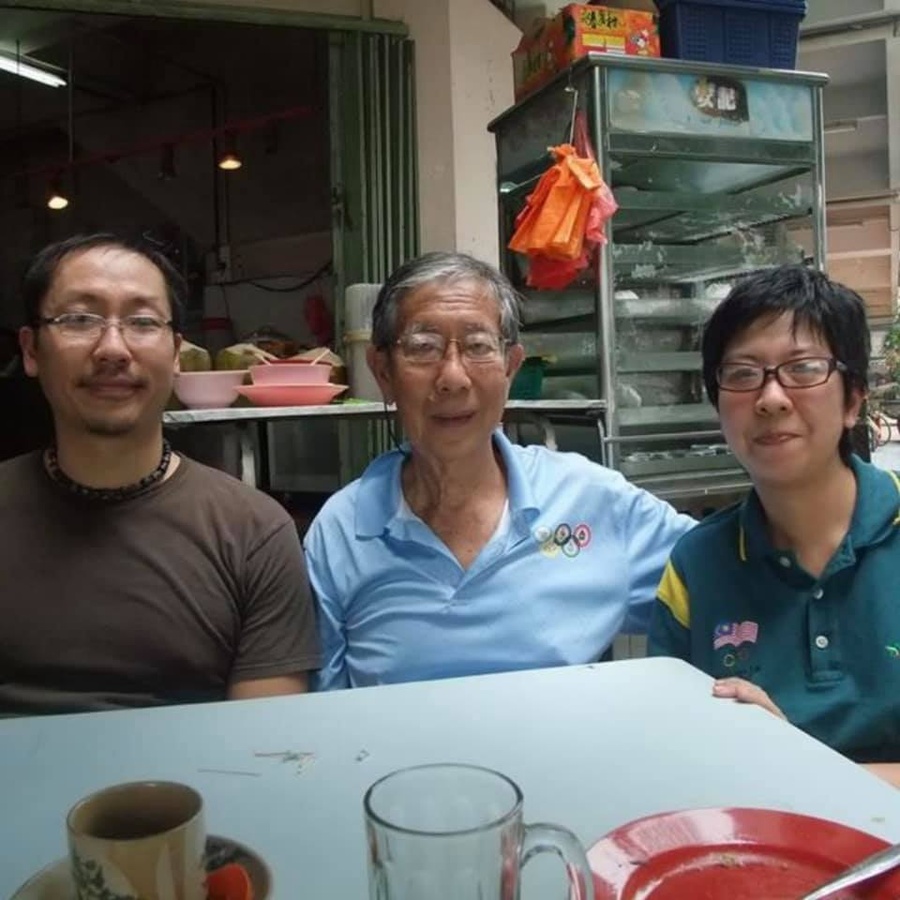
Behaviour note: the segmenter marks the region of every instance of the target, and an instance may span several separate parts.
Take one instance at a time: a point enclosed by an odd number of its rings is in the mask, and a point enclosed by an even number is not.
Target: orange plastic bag
[[[573,132],[578,149],[571,144],[563,144],[549,149],[556,161],[541,177],[516,219],[515,230],[507,247],[529,257],[528,285],[533,287],[559,289],[569,285],[588,264],[594,248],[606,240],[604,230],[605,223],[618,208],[612,193],[600,175],[587,134],[586,122],[583,113],[578,113]]]
[[[541,178],[516,220],[516,229],[509,243],[510,249],[527,254],[540,253],[560,259],[574,259],[579,257],[583,249],[585,230],[593,194],[602,183],[596,164],[592,159],[578,157],[573,145],[565,144],[550,149],[556,161]]]

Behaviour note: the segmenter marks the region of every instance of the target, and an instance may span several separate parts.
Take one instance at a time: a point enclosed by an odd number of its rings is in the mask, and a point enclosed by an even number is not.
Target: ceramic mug
[[[518,900],[521,868],[535,853],[550,851],[561,857],[571,890],[567,896],[575,900],[594,900],[593,881],[584,850],[574,835],[566,829],[547,824],[523,825],[523,795],[515,783],[504,775],[486,768],[455,764],[435,764],[403,769],[386,776],[372,785],[363,799],[367,834],[370,900]]]
[[[206,900],[205,833],[202,797],[194,789],[182,784],[160,781],[147,781],[121,784],[106,788],[79,801],[70,811],[66,820],[71,870],[78,900]]]

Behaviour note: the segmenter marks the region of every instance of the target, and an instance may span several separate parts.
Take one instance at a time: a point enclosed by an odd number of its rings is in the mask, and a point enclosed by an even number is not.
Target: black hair
[[[22,295],[26,324],[34,328],[39,324],[43,302],[51,288],[60,265],[70,256],[97,248],[117,248],[140,255],[146,259],[159,270],[165,281],[174,332],[181,333],[184,322],[184,312],[188,289],[185,279],[168,257],[146,238],[135,238],[108,233],[96,233],[87,235],[77,235],[46,246],[34,256],[30,263],[22,282]]]
[[[761,319],[775,319],[786,313],[793,316],[792,330],[804,327],[826,342],[834,358],[847,366],[843,376],[845,402],[849,403],[854,389],[866,394],[868,387],[870,339],[864,302],[855,291],[830,279],[823,272],[801,265],[784,265],[755,273],[739,281],[712,314],[704,329],[701,342],[703,379],[710,401],[718,409],[719,391],[717,373],[727,349],[733,340]],[[850,434],[845,430],[840,443],[841,458],[846,462],[851,452]]]

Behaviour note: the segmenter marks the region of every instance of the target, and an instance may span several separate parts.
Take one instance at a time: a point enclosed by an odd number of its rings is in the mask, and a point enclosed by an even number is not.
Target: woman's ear
[[[862,389],[857,387],[853,387],[847,400],[844,420],[844,424],[847,429],[852,429],[859,419],[863,405],[869,394]]]
[[[366,350],[366,360],[369,368],[379,386],[385,403],[394,403],[393,377],[389,353],[385,350],[381,350],[370,344]]]

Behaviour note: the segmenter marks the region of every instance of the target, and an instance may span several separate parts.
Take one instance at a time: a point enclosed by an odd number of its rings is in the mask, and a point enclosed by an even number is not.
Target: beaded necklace
[[[161,460],[156,468],[137,482],[126,486],[111,488],[93,488],[77,483],[62,471],[59,465],[56,446],[52,443],[45,453],[45,468],[51,480],[71,494],[81,498],[99,502],[117,502],[133,498],[142,494],[151,487],[164,479],[171,461],[172,449],[168,441],[164,439]]]

